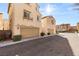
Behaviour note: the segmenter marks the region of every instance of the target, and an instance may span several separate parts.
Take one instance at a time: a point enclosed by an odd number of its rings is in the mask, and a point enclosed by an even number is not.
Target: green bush
[[[56,34],[59,34],[58,30],[57,32],[56,30]]]
[[[47,33],[47,35],[50,35],[50,33]]]
[[[4,41],[4,37],[0,37],[0,41]]]
[[[43,32],[42,31],[41,36],[44,36],[46,34]]]
[[[77,29],[76,31],[78,33],[79,33]]]
[[[22,37],[21,35],[16,35],[14,36],[13,37],[13,41],[19,41],[23,38]]]

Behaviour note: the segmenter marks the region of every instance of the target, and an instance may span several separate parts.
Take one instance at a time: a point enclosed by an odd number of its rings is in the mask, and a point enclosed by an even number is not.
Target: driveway
[[[79,33],[61,33],[63,34],[59,34],[63,37],[68,38],[69,43],[73,52],[73,53],[75,56],[79,56]]]
[[[60,35],[56,35],[47,37],[43,38],[40,38],[35,40],[25,41],[27,42],[18,43],[16,44],[3,47],[0,48],[0,55],[3,56],[17,56],[15,55],[22,56],[73,56],[74,54],[73,55],[72,49],[69,43],[67,38],[65,38]]]

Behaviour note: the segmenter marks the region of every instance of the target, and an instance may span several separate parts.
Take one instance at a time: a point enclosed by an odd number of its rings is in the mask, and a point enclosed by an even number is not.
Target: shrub
[[[79,33],[77,29],[76,31],[78,33]]]
[[[20,41],[22,39],[21,35],[17,35],[13,36],[13,41]]]
[[[59,34],[58,30],[57,32],[56,30],[56,34]]]
[[[0,41],[4,41],[4,37],[0,37]]]
[[[44,36],[46,34],[43,32],[42,31],[41,36]]]
[[[47,33],[47,35],[50,35],[50,33]]]

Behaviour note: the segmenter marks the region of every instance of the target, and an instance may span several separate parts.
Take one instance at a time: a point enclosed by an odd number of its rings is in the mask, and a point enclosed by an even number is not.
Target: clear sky
[[[7,14],[8,4],[6,3],[0,3],[0,13],[4,13],[3,14],[4,19],[8,19],[8,12]]]
[[[49,15],[54,16],[55,20],[56,18],[56,23],[59,24],[66,23],[70,23],[72,25],[76,25],[77,22],[79,22],[79,12],[72,9],[75,8],[73,4],[71,2],[70,4],[66,3],[41,3],[39,4],[40,8],[39,9],[43,17],[44,16],[51,16]],[[8,12],[7,14],[8,4],[6,3],[0,3],[0,12],[4,13],[4,19],[8,19]],[[79,9],[79,6],[77,6],[78,7]]]
[[[39,4],[40,6],[40,11],[43,16],[47,16],[51,15],[54,16],[55,20],[56,18],[56,23],[59,24],[66,23],[70,23],[72,25],[76,25],[77,22],[79,22],[79,13],[76,9],[75,11],[74,8],[79,8],[79,6],[74,6],[74,4],[70,3],[43,3]]]

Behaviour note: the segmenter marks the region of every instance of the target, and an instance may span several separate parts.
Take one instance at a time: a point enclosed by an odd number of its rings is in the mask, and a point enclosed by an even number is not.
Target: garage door
[[[48,32],[52,34],[53,34],[53,29],[48,29]]]
[[[40,35],[39,34],[39,28],[32,28],[28,27],[30,28],[21,28],[21,32],[22,38],[32,37]]]

